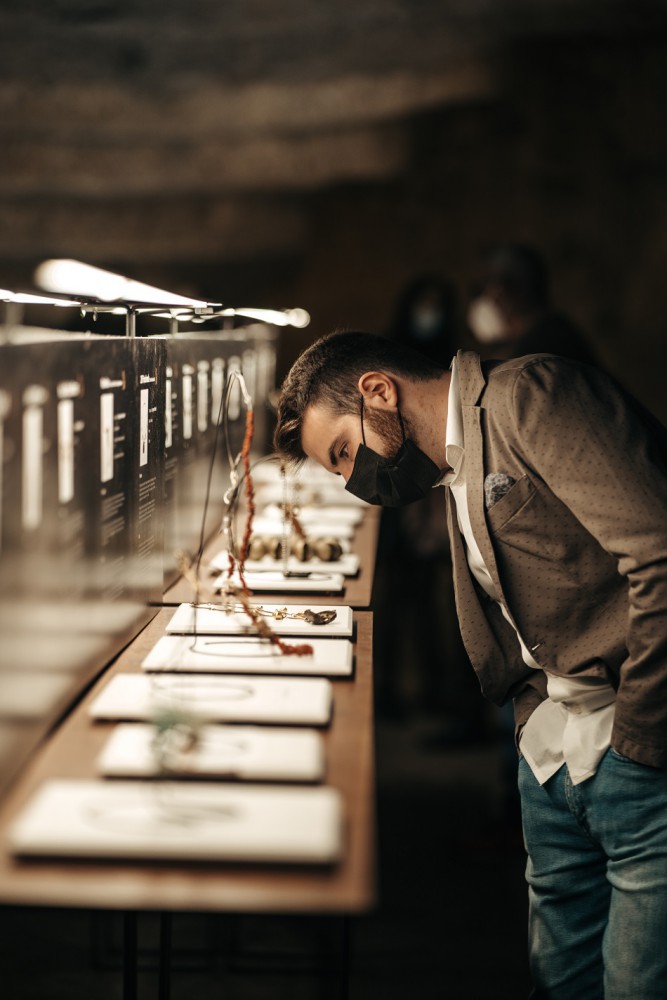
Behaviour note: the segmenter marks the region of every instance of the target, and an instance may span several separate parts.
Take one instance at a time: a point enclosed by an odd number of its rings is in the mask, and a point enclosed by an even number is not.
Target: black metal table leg
[[[349,996],[351,964],[351,919],[348,915],[344,915],[341,920],[341,933],[342,937],[341,944],[340,971],[340,1000],[348,1000]]]
[[[132,911],[125,911],[123,917],[123,1000],[137,1000],[137,913]]]
[[[170,995],[171,975],[172,924],[172,914],[167,912],[161,912],[160,917],[159,962],[158,1000],[169,1000]]]

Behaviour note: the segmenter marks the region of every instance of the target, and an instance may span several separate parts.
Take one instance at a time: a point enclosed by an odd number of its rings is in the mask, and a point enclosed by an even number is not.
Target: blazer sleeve
[[[667,472],[661,456],[661,444],[619,387],[599,371],[552,357],[539,357],[520,369],[513,385],[512,416],[523,459],[607,552],[616,559],[619,573],[626,579],[628,588],[627,656],[620,669],[612,744],[615,749],[637,761],[653,766],[667,767]]]

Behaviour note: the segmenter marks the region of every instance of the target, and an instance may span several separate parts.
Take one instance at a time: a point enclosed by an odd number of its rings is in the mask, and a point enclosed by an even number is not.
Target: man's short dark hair
[[[443,368],[422,355],[386,338],[363,332],[344,331],[324,335],[302,353],[292,367],[283,383],[278,408],[278,417],[274,440],[275,450],[291,463],[297,465],[306,458],[301,443],[301,425],[306,408],[313,403],[323,405],[336,415],[359,411],[358,379],[367,371],[377,370],[419,381],[433,380],[442,376]]]

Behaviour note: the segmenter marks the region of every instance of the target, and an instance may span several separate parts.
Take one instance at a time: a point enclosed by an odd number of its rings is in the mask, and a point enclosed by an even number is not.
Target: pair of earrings
[[[333,536],[310,538],[295,538],[290,542],[280,537],[272,536],[252,536],[249,541],[248,552],[248,559],[258,560],[267,555],[274,559],[279,560],[284,558],[285,546],[288,545],[288,553],[305,563],[314,557],[324,562],[334,562],[341,557],[343,550],[341,542]]]

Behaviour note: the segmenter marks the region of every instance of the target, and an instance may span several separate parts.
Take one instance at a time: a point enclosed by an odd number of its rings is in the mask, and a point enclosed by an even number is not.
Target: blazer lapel
[[[471,406],[464,406],[463,415],[465,455],[466,496],[472,531],[494,586],[497,595],[505,604],[501,583],[499,577],[493,545],[488,530],[484,505],[484,484],[485,474],[482,429],[483,412],[481,407]]]
[[[457,356],[457,362],[463,418],[466,490],[468,510],[473,534],[499,598],[505,603],[499,576],[492,542],[488,530],[484,506],[484,487],[485,471],[483,432],[483,409],[478,404],[486,385],[478,354],[460,351]]]
[[[506,653],[480,603],[480,597],[474,585],[456,515],[456,504],[451,491],[446,489],[448,525],[451,545],[452,565],[457,612],[463,643],[480,682],[484,695],[499,705],[505,701],[508,689],[514,679],[508,670]]]

